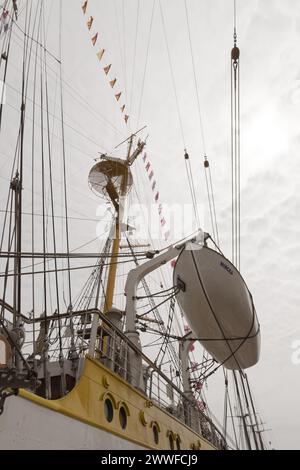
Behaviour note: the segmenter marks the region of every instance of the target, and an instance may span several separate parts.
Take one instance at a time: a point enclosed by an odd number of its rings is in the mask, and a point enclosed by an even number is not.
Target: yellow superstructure
[[[98,361],[87,355],[83,372],[79,381],[72,391],[62,398],[57,400],[47,400],[25,390],[20,390],[20,396],[42,406],[118,436],[139,445],[143,448],[168,450],[173,449],[214,450],[213,445],[174,417],[151,401],[144,395]]]

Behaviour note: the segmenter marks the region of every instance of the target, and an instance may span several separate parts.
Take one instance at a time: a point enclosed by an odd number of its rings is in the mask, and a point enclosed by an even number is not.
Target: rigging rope
[[[4,97],[6,82],[7,70],[8,66],[10,49],[11,43],[12,28],[13,20],[11,20],[10,25],[8,39],[8,43],[6,47],[6,41],[3,42],[3,50],[6,51],[1,53],[0,63],[0,67],[3,59],[5,62],[4,73],[1,86],[1,91],[0,112],[0,131],[1,133],[2,119],[3,110],[4,102]]]
[[[184,156],[189,185],[191,194],[193,207],[198,230],[200,229],[200,221],[198,209],[196,196],[194,182],[192,170],[189,155],[185,149],[185,151]]]
[[[232,262],[240,271],[241,261],[241,166],[240,143],[240,50],[237,46],[237,15],[236,0],[233,0],[233,47],[231,51],[231,173],[232,223],[231,231],[232,245]],[[248,397],[252,400],[250,387],[245,387],[245,374],[240,369],[239,376],[242,387],[244,402],[250,422],[251,431],[252,431],[255,448],[258,450],[259,446],[252,419]],[[248,449],[251,448],[250,436],[247,429],[246,414],[243,410],[243,406],[240,394],[238,380],[234,371],[233,373],[234,381],[240,409],[241,417],[243,423],[244,435]]]
[[[33,124],[32,129],[32,140],[31,163],[31,179],[32,177],[31,186],[31,246],[31,250],[33,254],[35,250],[35,202],[34,198],[35,176],[35,127]],[[37,74],[38,54],[39,46],[37,42],[35,44],[35,57],[34,78],[33,83],[34,91],[33,89],[32,110],[33,122],[35,123],[36,104],[37,84]],[[32,257],[33,272],[31,281],[32,283],[31,295],[32,297],[32,316],[35,321],[36,310],[35,299],[35,285],[34,262]],[[33,344],[36,344],[36,326],[34,322],[33,327]],[[39,21],[38,25],[37,36],[38,38],[40,34],[41,20],[41,9],[40,11]]]
[[[163,30],[163,33],[165,41],[170,71],[173,90],[175,98],[176,107],[178,119],[182,142],[184,150],[184,155],[187,177],[191,195],[195,218],[196,223],[198,228],[200,228],[200,222],[198,210],[197,205],[195,189],[192,170],[190,162],[189,156],[186,150],[186,144],[183,123],[180,108],[178,95],[173,65],[170,50],[165,21],[161,0],[159,0],[160,12]]]
[[[174,95],[175,95],[175,100],[177,112],[177,113],[183,146],[183,148],[186,148],[186,145],[184,131],[182,118],[180,110],[179,102],[176,84],[175,77],[170,51],[169,45],[164,16],[161,0],[159,0],[160,13],[161,17],[162,24],[164,37],[167,51],[169,65],[171,76],[172,83]]]
[[[137,126],[137,130],[140,126],[139,125],[140,121],[142,106],[144,91],[146,75],[148,63],[150,45],[152,32],[153,22],[156,3],[156,0],[153,0],[152,5],[151,17],[150,22],[148,37],[147,45],[146,56],[143,74],[141,92],[138,111]]]
[[[211,221],[213,234],[219,245],[219,237],[217,219],[216,213],[215,200],[213,188],[212,178],[210,165],[207,156],[203,122],[200,103],[200,98],[195,62],[194,55],[191,32],[189,16],[187,2],[187,0],[184,0],[186,21],[187,25],[189,42],[190,51],[192,63],[193,75],[196,97],[198,114],[202,144],[204,159],[204,169],[206,184],[209,207]]]
[[[64,121],[64,114],[63,91],[63,82],[62,59],[62,0],[60,0],[60,6],[59,29],[59,39],[60,61],[60,99],[61,121],[62,147],[63,174],[64,189],[65,221],[66,247],[68,255],[70,252],[69,232],[68,213],[68,204],[67,187],[66,164],[65,134]],[[72,309],[72,295],[71,280],[70,265],[70,261],[69,256],[67,260],[68,272],[68,280],[69,302],[69,306],[70,312]],[[72,329],[72,319],[70,316],[70,325]]]
[[[240,51],[237,45],[236,9],[236,4],[234,0],[234,30],[233,34],[234,46],[231,51],[231,162],[232,196],[232,261],[239,270],[240,268],[240,217],[241,207],[240,184]]]
[[[138,29],[140,10],[140,0],[138,0],[137,7],[136,21],[135,30],[134,52],[133,59],[133,63],[132,78],[131,82],[130,99],[130,108],[128,109],[132,110],[133,98],[133,93],[135,81],[136,63],[137,44],[138,34]]]
[[[55,273],[56,309],[58,316],[60,315],[60,310],[59,286],[56,254],[57,252],[56,245],[57,247],[56,238],[56,228],[54,214],[55,216],[54,199],[53,183],[52,154],[52,149],[50,139],[50,130],[49,107],[48,78],[47,75],[47,55],[44,49],[44,71],[45,79],[44,83],[45,89],[46,111],[46,121],[47,141],[48,159],[49,177],[50,193],[51,209],[52,231],[54,259]],[[62,347],[61,326],[61,322],[59,319],[58,324],[58,330],[60,353],[60,358],[62,358]],[[43,27],[44,45],[46,43],[45,19],[43,16]],[[50,276],[49,278],[48,278],[50,283]],[[49,287],[49,293],[51,290]]]

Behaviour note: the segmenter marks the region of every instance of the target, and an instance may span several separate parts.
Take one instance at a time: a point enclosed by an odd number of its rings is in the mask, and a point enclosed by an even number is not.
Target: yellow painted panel
[[[202,450],[209,449],[213,451],[214,447],[210,443],[160,407],[148,400],[146,396],[134,388],[120,377],[92,358],[87,356],[83,373],[79,381],[71,392],[61,399],[55,400],[48,400],[44,399],[24,390],[19,391],[21,396],[40,405],[99,428],[150,449],[169,449],[169,436],[170,432],[180,437],[181,449],[190,449],[193,443],[198,449],[200,440]],[[114,410],[114,415],[112,421],[108,422],[104,414],[104,404],[105,398],[111,398]],[[119,413],[118,408],[123,402],[128,416],[126,429],[122,429],[119,419]],[[152,426],[156,422],[159,430],[159,443],[155,445]]]

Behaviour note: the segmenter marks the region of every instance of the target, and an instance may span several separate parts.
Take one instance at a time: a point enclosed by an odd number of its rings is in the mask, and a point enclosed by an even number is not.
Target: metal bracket
[[[0,415],[1,413],[1,408],[3,413],[3,408],[5,400],[8,396],[15,395],[17,394],[20,388],[34,390],[38,387],[40,383],[37,378],[37,374],[33,371],[27,372],[29,371],[19,372],[14,366],[9,368],[4,368],[0,369]]]
[[[0,390],[0,416],[2,415],[4,410],[4,406],[6,399],[10,397],[11,396],[17,396],[19,392],[19,390],[17,389],[13,389],[10,391]]]

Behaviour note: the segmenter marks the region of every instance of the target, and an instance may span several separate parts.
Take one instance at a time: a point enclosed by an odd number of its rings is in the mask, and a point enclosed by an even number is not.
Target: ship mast
[[[107,314],[112,309],[113,305],[115,291],[117,271],[117,261],[120,249],[121,235],[123,228],[124,209],[126,201],[126,197],[132,185],[132,176],[130,168],[136,159],[142,152],[145,146],[145,142],[139,139],[136,148],[132,151],[134,139],[138,133],[142,131],[145,127],[131,135],[123,142],[116,147],[116,148],[128,142],[128,147],[126,159],[122,159],[110,156],[106,154],[102,154],[99,162],[94,165],[89,174],[89,184],[94,193],[101,197],[106,199],[111,203],[115,210],[115,220],[110,232],[109,238],[113,239],[112,249],[110,253],[111,261],[109,268],[104,301],[103,313]],[[92,324],[89,349],[89,353],[93,354],[95,346],[99,321],[98,315],[95,314]],[[99,277],[98,291],[101,282]],[[100,296],[97,293],[96,300]]]
[[[117,264],[114,260],[116,261],[119,255],[121,235],[121,226],[123,222],[123,216],[126,198],[130,185],[129,173],[130,169],[129,168],[140,154],[145,146],[145,142],[139,141],[137,147],[133,153],[131,153],[134,139],[136,133],[130,136],[127,140],[128,144],[128,148],[126,160],[124,162],[124,170],[121,179],[119,194],[118,193],[112,182],[108,182],[106,189],[111,201],[115,208],[116,212],[114,228],[114,239],[111,253],[113,260],[109,268],[109,272],[108,277],[105,300],[105,312],[106,312],[112,309],[115,289],[117,269]],[[109,161],[113,161],[112,157],[103,156],[103,159]]]

